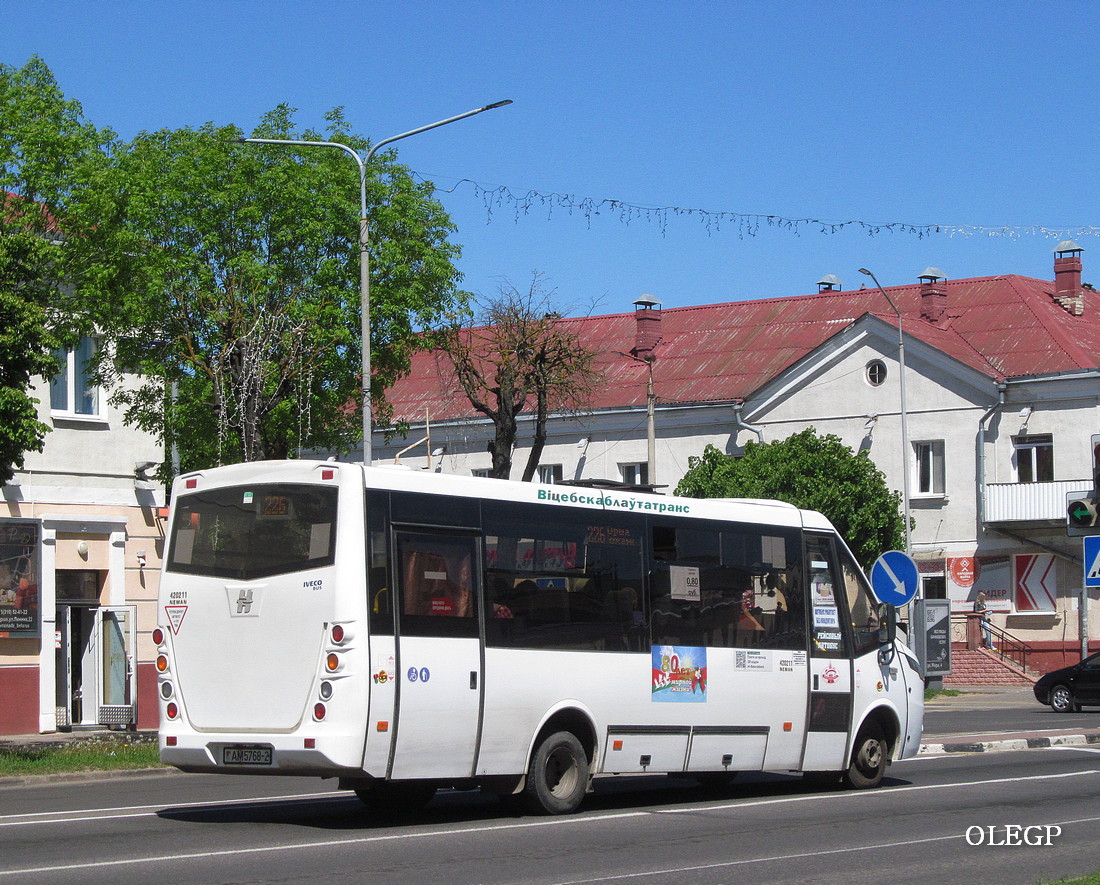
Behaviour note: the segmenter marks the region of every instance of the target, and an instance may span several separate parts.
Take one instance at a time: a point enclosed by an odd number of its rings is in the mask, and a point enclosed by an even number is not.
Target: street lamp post
[[[903,506],[905,549],[906,554],[911,554],[910,521],[910,473],[909,466],[910,448],[908,430],[906,400],[906,372],[902,315],[895,303],[870,270],[866,268],[859,268],[859,272],[871,278],[896,315],[898,328],[898,351],[900,378],[900,407],[902,446],[902,458],[901,465],[903,485]]]
[[[349,146],[337,142],[257,138],[242,139],[244,143],[278,145],[332,147],[343,150],[353,158],[358,165],[360,184],[360,219],[359,226],[360,260],[362,383],[363,415],[362,421],[363,443],[363,463],[369,467],[372,461],[371,442],[371,403],[370,382],[371,374],[370,351],[369,230],[366,195],[366,174],[369,163],[381,148],[396,141],[475,115],[510,104],[512,100],[503,100],[386,138],[374,144],[365,156]]]

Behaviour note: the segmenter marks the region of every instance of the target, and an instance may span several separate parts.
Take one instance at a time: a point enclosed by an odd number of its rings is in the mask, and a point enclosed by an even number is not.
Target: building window
[[[619,467],[621,478],[624,483],[630,485],[648,485],[648,465],[645,461],[636,463],[620,464]]]
[[[475,468],[471,470],[471,476],[479,478],[491,478],[492,474],[492,468]]]
[[[50,395],[51,411],[56,415],[67,416],[100,416],[100,392],[91,375],[91,362],[97,351],[96,340],[84,337],[76,347],[55,352],[62,369],[50,382]]]
[[[1053,445],[1052,434],[1037,435],[1019,436],[1013,439],[1014,449],[1013,458],[1015,463],[1017,483],[1050,482],[1054,479]]]
[[[558,463],[553,465],[539,465],[538,470],[539,482],[543,484],[551,484],[560,483],[563,478],[563,466]]]
[[[917,442],[913,443],[915,458],[916,484],[916,495],[941,496],[945,494],[944,440],[937,440],[925,442]]]
[[[866,367],[866,379],[871,386],[877,387],[883,384],[887,376],[887,369],[886,365],[882,360],[874,359],[869,362]]]

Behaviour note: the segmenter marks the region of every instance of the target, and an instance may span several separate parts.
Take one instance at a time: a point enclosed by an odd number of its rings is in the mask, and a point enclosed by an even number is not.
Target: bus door
[[[852,669],[844,624],[843,586],[832,536],[807,534],[806,539],[806,561],[809,580],[809,623],[810,647],[809,670],[810,687],[806,739],[803,754],[802,771],[835,771],[847,768],[846,749],[852,714]]]
[[[482,713],[483,663],[479,610],[480,564],[480,535],[444,531],[394,529],[398,613],[396,653],[397,701],[396,730],[389,769],[391,779],[469,777],[475,773]]]

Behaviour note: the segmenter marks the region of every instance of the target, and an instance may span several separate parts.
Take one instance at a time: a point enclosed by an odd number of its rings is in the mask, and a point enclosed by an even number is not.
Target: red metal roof
[[[867,312],[896,326],[896,316],[877,289],[866,289],[668,309],[662,311],[653,380],[661,403],[727,402],[748,396]],[[1076,317],[1053,298],[1053,282],[1011,275],[938,282],[946,296],[946,315],[936,324],[921,317],[921,284],[886,288],[903,317],[904,333],[925,342],[993,379],[1100,367],[1100,293],[1083,289],[1084,314]],[[591,405],[593,409],[644,405],[646,366],[626,356],[635,344],[634,312],[562,320],[579,335],[583,345],[599,352],[605,380]],[[387,395],[399,420],[422,421],[426,411],[434,422],[475,415],[456,383],[448,360],[444,354],[422,353],[413,358],[411,373],[392,387]]]

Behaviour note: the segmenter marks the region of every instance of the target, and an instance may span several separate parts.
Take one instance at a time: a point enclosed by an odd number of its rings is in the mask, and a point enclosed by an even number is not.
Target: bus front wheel
[[[876,788],[881,782],[885,771],[889,751],[885,737],[880,726],[874,722],[867,722],[860,731],[856,740],[850,765],[843,775],[843,780],[847,786],[858,789]]]
[[[532,760],[525,788],[525,797],[529,808],[536,813],[561,814],[571,813],[578,808],[587,791],[590,767],[587,755],[579,739],[572,732],[563,731],[550,734],[538,745]]]

